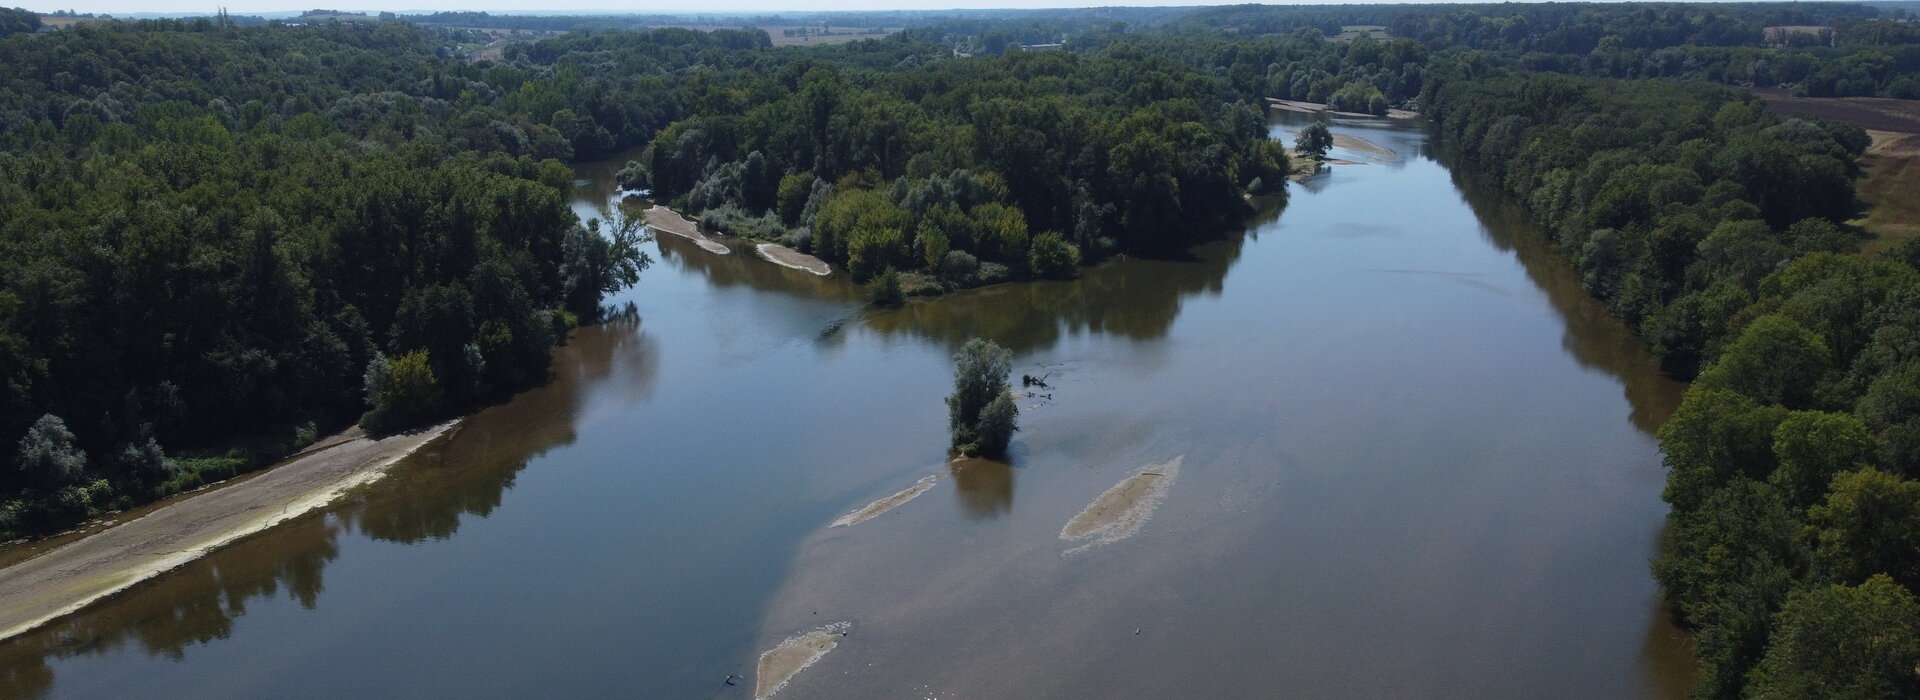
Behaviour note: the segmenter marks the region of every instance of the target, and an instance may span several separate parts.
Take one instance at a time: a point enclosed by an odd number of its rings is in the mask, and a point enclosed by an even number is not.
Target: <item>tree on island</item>
[[[1323,159],[1333,144],[1333,138],[1328,127],[1328,123],[1324,111],[1314,122],[1300,131],[1296,144],[1296,148],[1299,152],[1316,160]]]
[[[955,392],[946,399],[950,412],[950,427],[953,449],[961,454],[997,458],[1004,457],[1012,435],[1016,429],[1017,411],[1010,393],[1011,352],[991,341],[975,338],[968,341],[955,356]]]

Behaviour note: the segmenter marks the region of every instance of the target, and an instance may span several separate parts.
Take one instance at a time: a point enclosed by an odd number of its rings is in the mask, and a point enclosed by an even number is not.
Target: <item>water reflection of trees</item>
[[[1086,333],[1112,335],[1138,341],[1156,339],[1167,334],[1187,297],[1202,293],[1219,295],[1227,272],[1241,255],[1246,236],[1235,234],[1196,248],[1189,255],[1173,259],[1123,259],[1088,268],[1075,280],[1010,284],[965,291],[864,316],[866,326],[886,334],[905,334],[957,346],[974,337],[990,338],[1021,355],[1047,348],[1066,336]],[[1279,215],[1279,206],[1267,206],[1249,222],[1249,230],[1269,222]]]
[[[0,644],[0,697],[43,697],[56,679],[47,659],[138,651],[179,660],[192,645],[228,638],[252,600],[273,598],[282,592],[305,608],[316,608],[324,588],[322,571],[339,553],[337,537],[350,528],[378,540],[411,543],[451,537],[465,515],[485,517],[498,508],[519,471],[534,457],[575,439],[574,423],[594,390],[615,387],[637,398],[650,391],[658,371],[656,343],[640,330],[640,318],[628,311],[578,333],[556,352],[551,382],[467,418],[455,435],[422,449],[390,472],[376,487],[361,490],[327,512],[298,517],[259,536],[250,537],[39,630]]]
[[[1632,425],[1650,435],[1677,407],[1684,385],[1664,375],[1646,345],[1601,301],[1586,293],[1578,274],[1521,207],[1490,184],[1477,181],[1449,164],[1453,181],[1484,226],[1489,243],[1502,250],[1513,252],[1534,284],[1546,294],[1552,307],[1565,323],[1561,345],[1583,366],[1600,371],[1619,379],[1630,405]]]
[[[956,492],[966,514],[974,520],[990,519],[1011,511],[1012,505],[1015,470],[1010,464],[982,459],[965,459],[949,462],[949,473],[956,486]]]

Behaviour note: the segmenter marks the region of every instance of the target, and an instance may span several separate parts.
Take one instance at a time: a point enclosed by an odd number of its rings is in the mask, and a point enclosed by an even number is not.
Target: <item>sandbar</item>
[[[782,266],[811,273],[820,276],[830,276],[832,269],[828,263],[819,258],[779,244],[764,243],[756,246],[755,251],[761,258]]]
[[[0,570],[0,639],[14,637],[84,608],[91,603],[183,565],[236,540],[328,504],[347,490],[381,477],[388,467],[453,428],[455,421],[408,433],[377,439],[356,435],[347,439],[328,438],[326,447],[309,451],[249,478],[168,504],[149,513],[73,541]]]
[[[1150,466],[1116,484],[1099,496],[1065,525],[1059,535],[1062,540],[1090,540],[1084,544],[1067,551],[1068,555],[1131,537],[1137,533],[1151,516],[1177,477],[1184,455],[1162,464]]]
[[[878,499],[861,508],[835,520],[829,527],[838,527],[856,525],[883,514],[908,502],[921,495],[933,487],[938,479],[937,475],[929,475],[919,480],[916,484],[884,498]]]
[[[778,693],[797,674],[820,659],[835,648],[851,625],[846,621],[831,624],[788,638],[760,656],[756,672],[755,700],[764,700]]]
[[[659,205],[653,205],[643,212],[647,226],[660,233],[666,233],[691,240],[704,250],[717,254],[727,254],[731,252],[729,248],[699,231],[696,223],[667,207]]]

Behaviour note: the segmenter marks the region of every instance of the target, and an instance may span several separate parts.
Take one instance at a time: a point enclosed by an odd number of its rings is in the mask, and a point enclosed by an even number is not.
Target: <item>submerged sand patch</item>
[[[788,268],[805,271],[820,276],[829,276],[832,270],[829,264],[819,258],[779,244],[764,243],[756,246],[755,251],[763,259]]]
[[[1332,138],[1335,146],[1370,154],[1389,157],[1396,156],[1395,152],[1365,139],[1353,135],[1335,133]]]
[[[938,475],[929,475],[919,480],[916,484],[891,495],[874,501],[861,508],[835,520],[829,527],[838,527],[856,525],[888,512],[920,496],[933,487],[938,479]]]
[[[849,622],[837,622],[788,638],[760,656],[756,672],[755,700],[764,700],[778,693],[796,675],[834,649],[850,627]]]
[[[699,231],[696,223],[686,218],[679,213],[665,206],[655,205],[645,210],[644,216],[647,226],[660,233],[666,233],[691,240],[704,250],[717,254],[727,254],[731,252],[729,248]]]
[[[1118,483],[1099,496],[1064,526],[1059,536],[1063,540],[1091,540],[1066,552],[1072,554],[1136,535],[1156,509],[1177,477],[1184,455],[1162,464],[1150,466]]]

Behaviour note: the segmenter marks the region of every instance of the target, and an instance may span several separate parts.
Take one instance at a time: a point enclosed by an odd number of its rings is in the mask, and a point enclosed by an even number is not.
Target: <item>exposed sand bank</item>
[[[834,649],[851,626],[846,621],[831,624],[788,638],[760,656],[756,671],[755,700],[763,700],[776,694],[796,675]]]
[[[244,481],[175,502],[150,513],[74,541],[30,559],[0,569],[0,639],[13,637],[81,609],[93,602],[189,562],[227,544],[324,505],[347,490],[378,478],[392,464],[448,431],[457,421],[377,440],[361,437],[339,442],[307,452]]]
[[[1066,552],[1072,554],[1134,536],[1149,519],[1177,477],[1184,455],[1162,464],[1150,466],[1118,483],[1099,496],[1064,526],[1059,536],[1063,540],[1091,540]]]
[[[1380,118],[1376,115],[1364,113],[1331,110],[1329,104],[1272,98],[1268,98],[1268,103],[1270,107],[1284,110],[1311,114],[1325,111],[1337,116],[1360,118]],[[1389,108],[1384,118],[1395,119],[1414,119],[1420,117],[1419,113],[1415,111],[1395,108]]]
[[[889,496],[876,500],[861,508],[835,520],[829,527],[838,527],[856,525],[888,512],[920,496],[932,488],[937,483],[938,475],[929,475],[921,479],[914,485]]]
[[[756,245],[756,253],[763,259],[785,267],[804,271],[821,276],[829,276],[832,270],[829,264],[823,260],[782,245],[767,243]]]
[[[655,204],[644,211],[645,223],[656,232],[665,233],[685,238],[694,242],[703,249],[716,254],[730,254],[729,248],[699,231],[696,223],[667,207]]]

